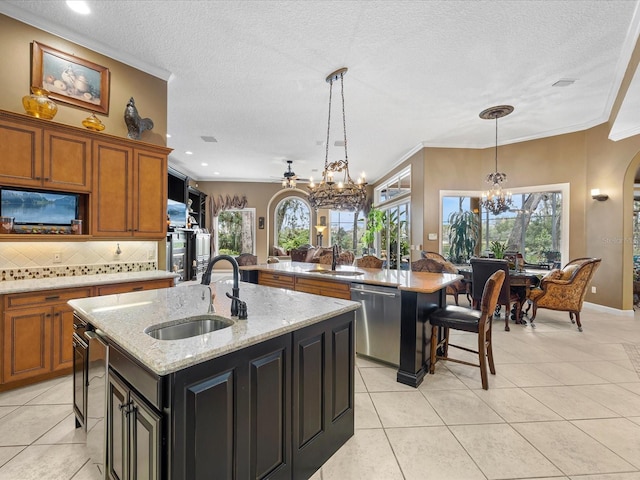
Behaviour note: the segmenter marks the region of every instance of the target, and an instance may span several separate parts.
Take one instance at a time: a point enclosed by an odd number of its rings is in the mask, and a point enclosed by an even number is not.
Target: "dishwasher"
[[[397,366],[399,365],[400,349],[401,294],[399,288],[367,285],[353,283],[351,287],[351,300],[361,302],[361,308],[356,311],[356,353]]]

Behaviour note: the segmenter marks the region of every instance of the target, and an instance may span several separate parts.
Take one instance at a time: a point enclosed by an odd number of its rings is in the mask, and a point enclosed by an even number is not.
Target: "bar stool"
[[[495,375],[492,347],[492,318],[505,277],[505,271],[499,270],[492,274],[485,283],[480,307],[480,311],[468,309],[456,306],[449,306],[437,310],[431,314],[429,319],[432,327],[431,338],[430,363],[430,374],[434,373],[436,360],[447,360],[480,368],[483,389],[488,390],[487,368],[486,364],[488,359],[490,373]],[[466,347],[449,343],[449,335],[450,329],[459,330],[478,334],[478,351]],[[478,354],[479,363],[477,364],[449,357],[448,352],[449,347],[453,347],[473,353]],[[444,329],[443,339],[438,342],[438,332],[440,326]],[[442,355],[437,354],[438,349],[442,350]]]

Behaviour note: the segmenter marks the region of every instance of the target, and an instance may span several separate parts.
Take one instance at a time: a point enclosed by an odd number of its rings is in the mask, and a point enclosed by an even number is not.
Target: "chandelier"
[[[337,210],[358,211],[364,206],[366,198],[366,183],[364,175],[355,182],[351,179],[349,172],[347,149],[346,122],[344,102],[344,86],[343,79],[348,68],[342,68],[329,75],[326,80],[330,85],[328,123],[325,147],[325,162],[321,181],[316,185],[311,178],[307,187],[309,191],[308,199],[311,206],[315,209],[323,208]],[[344,138],[344,160],[339,160],[332,162],[328,161],[331,114],[332,92],[333,83],[339,79],[341,84],[342,115]]]
[[[285,172],[283,176],[282,183],[282,188],[296,188],[296,183],[297,177],[295,173],[291,170],[292,160],[287,160],[288,168]]]
[[[494,215],[498,215],[507,211],[512,205],[511,193],[503,190],[502,183],[507,181],[507,174],[498,171],[498,118],[501,118],[513,112],[514,107],[509,105],[502,105],[489,108],[483,111],[479,114],[480,118],[489,120],[494,119],[496,124],[495,131],[495,172],[488,174],[486,178],[486,182],[492,185],[491,189],[482,193],[481,206],[490,212]]]

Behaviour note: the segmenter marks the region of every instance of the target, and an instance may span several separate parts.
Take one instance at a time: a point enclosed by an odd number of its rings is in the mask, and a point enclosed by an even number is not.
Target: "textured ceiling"
[[[478,118],[479,111],[494,105],[512,104],[516,111],[500,121],[499,144],[504,144],[585,129],[607,121],[639,32],[638,2],[626,0],[590,1],[497,1],[327,1],[88,1],[93,13],[83,17],[68,10],[63,1],[8,0],[0,2],[0,11],[169,81],[168,146],[174,149],[169,164],[199,180],[267,180],[282,176],[289,158],[298,176],[318,178],[323,165],[329,89],[324,77],[346,65],[345,94],[349,161],[353,178],[363,171],[374,181],[421,146],[490,148],[494,143],[494,123]],[[611,138],[639,133],[640,86],[633,81]],[[344,157],[343,149],[333,145],[342,135],[335,88],[329,161]],[[552,87],[559,79],[575,79],[572,86]],[[218,143],[204,143],[201,136],[214,136]]]

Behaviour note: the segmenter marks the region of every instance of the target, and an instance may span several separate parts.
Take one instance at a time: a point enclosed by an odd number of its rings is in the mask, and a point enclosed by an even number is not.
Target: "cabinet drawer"
[[[327,296],[344,299],[350,299],[350,284],[339,282],[314,279],[302,277],[296,277],[295,290],[303,292]]]
[[[168,288],[173,286],[173,279],[162,279],[160,280],[142,281],[98,286],[96,287],[97,295],[106,295],[132,292],[155,289]]]
[[[268,272],[264,272],[260,271],[258,277],[258,282],[260,285],[271,286],[281,288],[294,289],[294,277],[290,275],[272,273]]]
[[[11,294],[5,295],[5,308],[11,308],[49,304],[63,304],[72,299],[90,297],[92,294],[92,287],[80,288],[58,290],[48,290],[40,292],[33,292],[17,294]]]

